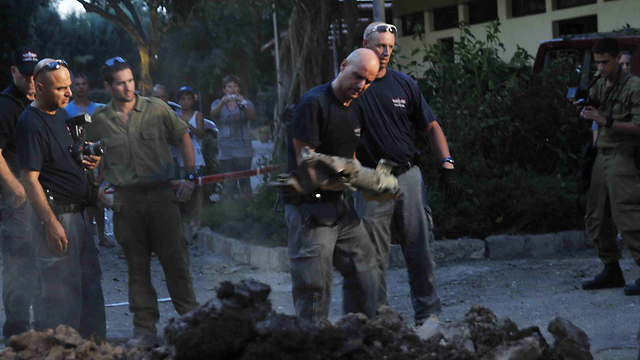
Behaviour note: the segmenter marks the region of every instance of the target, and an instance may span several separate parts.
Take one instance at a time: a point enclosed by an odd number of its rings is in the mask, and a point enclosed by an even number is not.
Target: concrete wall
[[[506,50],[502,56],[505,61],[509,61],[517,49],[516,44],[526,49],[534,57],[540,42],[546,40],[554,38],[553,25],[554,21],[562,20],[592,15],[597,15],[598,21],[598,32],[604,32],[619,29],[628,23],[633,27],[640,28],[640,0],[597,0],[596,4],[582,6],[560,10],[553,10],[555,0],[546,0],[546,12],[541,14],[511,18],[508,9],[511,0],[498,0],[498,17],[501,23],[499,38],[504,43]],[[425,43],[429,45],[437,43],[438,39],[453,37],[458,40],[461,32],[457,28],[438,31],[432,31],[433,15],[431,9],[449,5],[458,4],[459,20],[468,22],[468,6],[461,0],[439,0],[435,1],[413,0],[398,0],[393,2],[394,8],[394,22],[400,30],[402,15],[423,11],[425,16]],[[414,49],[423,45],[412,37],[399,35],[396,41],[401,48],[399,55],[409,56]],[[479,39],[484,40],[486,33],[484,27],[487,23],[470,26],[470,31]],[[418,52],[413,59],[420,61],[422,55]],[[407,60],[400,59],[400,64],[407,63]]]

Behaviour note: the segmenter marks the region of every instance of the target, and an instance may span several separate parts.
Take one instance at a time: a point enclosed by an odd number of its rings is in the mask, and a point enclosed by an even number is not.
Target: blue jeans
[[[375,250],[360,219],[352,208],[342,201],[295,205],[285,204],[285,215],[288,226],[288,253],[291,261],[292,291],[294,305],[297,316],[314,322],[328,317],[331,299],[334,266],[339,270],[344,278],[343,289],[343,309],[345,314],[361,312],[371,318],[375,317],[378,282]]]
[[[386,273],[388,266],[391,238],[391,222],[399,233],[400,243],[407,266],[412,303],[417,321],[423,320],[433,313],[438,313],[441,309],[441,303],[436,290],[436,278],[434,272],[435,263],[432,258],[430,244],[433,239],[433,223],[429,209],[426,203],[426,189],[419,168],[415,166],[398,178],[402,194],[395,200],[382,203],[377,201],[365,201],[359,191],[355,196],[356,208],[370,234],[377,251],[380,281],[380,287],[378,293],[378,305],[387,304]]]

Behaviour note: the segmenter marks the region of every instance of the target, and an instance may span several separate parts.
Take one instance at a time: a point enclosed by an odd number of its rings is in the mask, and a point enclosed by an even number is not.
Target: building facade
[[[394,22],[400,31],[397,41],[401,48],[399,54],[410,57],[413,50],[423,46],[419,40],[413,38],[418,29],[423,29],[425,43],[429,45],[440,43],[450,45],[460,37],[459,22],[469,24],[469,29],[477,39],[484,40],[486,33],[485,27],[490,21],[500,20],[501,24],[499,37],[506,50],[501,55],[504,61],[509,61],[517,49],[517,45],[525,49],[534,57],[541,41],[557,38],[568,35],[597,32],[606,32],[621,28],[628,24],[632,27],[640,28],[640,0],[428,0],[394,0],[393,5]],[[413,59],[420,61],[421,54],[417,53]],[[401,59],[400,63],[407,62]]]

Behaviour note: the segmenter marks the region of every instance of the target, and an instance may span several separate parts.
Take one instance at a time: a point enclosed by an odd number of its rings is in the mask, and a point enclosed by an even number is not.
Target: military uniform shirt
[[[621,74],[618,82],[606,88],[606,79],[602,78],[594,85],[589,94],[602,102],[598,110],[604,116],[611,116],[615,122],[632,122],[640,127],[640,78],[632,76],[627,79],[627,76]],[[600,131],[597,142],[597,148],[614,148],[622,146],[629,147],[636,147],[640,146],[640,136],[636,134],[624,133],[611,128],[600,126]],[[607,102],[607,92],[612,90]]]
[[[174,162],[168,144],[178,146],[182,137],[188,130],[187,125],[179,119],[170,107],[159,99],[143,97],[136,95],[136,103],[133,109],[128,113],[129,119],[126,124],[117,113],[113,105],[113,100],[104,107],[96,109],[92,117],[92,123],[87,126],[87,140],[92,141],[101,141],[105,151],[103,158],[106,181],[115,186],[145,185],[169,181],[174,178]]]

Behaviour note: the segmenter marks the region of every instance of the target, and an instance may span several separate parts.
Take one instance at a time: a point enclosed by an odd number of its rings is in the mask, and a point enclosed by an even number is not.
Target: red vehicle
[[[590,82],[596,69],[591,49],[597,40],[606,37],[616,38],[619,44],[620,50],[629,52],[632,56],[632,71],[636,76],[640,76],[640,35],[632,35],[625,32],[620,33],[598,33],[578,35],[563,38],[544,41],[540,44],[535,60],[533,68],[534,72],[538,72],[545,68],[552,60],[562,56],[566,56],[571,57],[574,61],[576,68],[580,75],[580,84],[586,87]],[[589,69],[589,71],[583,71],[583,69]]]

